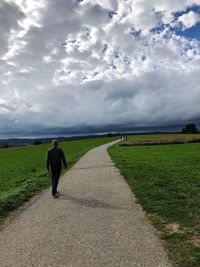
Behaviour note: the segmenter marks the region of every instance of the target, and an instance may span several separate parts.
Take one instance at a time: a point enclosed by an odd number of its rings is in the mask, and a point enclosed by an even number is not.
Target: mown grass
[[[200,267],[200,144],[181,144],[182,145],[148,146],[144,146],[136,147],[132,146],[128,147],[113,146],[109,150],[110,155],[121,171],[143,208],[146,212],[148,217],[158,230],[162,239],[171,259],[181,267]]]
[[[124,140],[121,144],[121,146],[131,146],[144,145],[148,145],[173,144],[192,143],[200,143],[200,134],[146,134],[142,135],[135,135],[129,136],[127,140]]]
[[[4,149],[0,150],[0,223],[8,213],[8,212],[18,207],[33,196],[37,194],[47,187],[51,184],[51,180],[49,176],[47,176],[46,165],[46,156],[47,150],[52,146],[48,144],[49,145],[28,146],[17,148]],[[60,143],[60,147],[64,150],[69,168],[85,153],[92,148],[111,141],[116,138],[96,138],[94,139],[88,139],[72,141],[68,141]]]
[[[177,133],[179,134],[148,134],[134,135],[128,136],[128,141],[148,141],[157,140],[155,141],[162,140],[181,140],[194,139],[198,139],[200,138],[200,134],[181,134]]]

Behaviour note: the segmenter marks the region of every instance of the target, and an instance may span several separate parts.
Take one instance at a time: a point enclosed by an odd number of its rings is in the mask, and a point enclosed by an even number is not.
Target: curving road
[[[44,191],[40,196],[35,198],[10,222],[0,231],[0,267],[51,267],[94,267],[98,266],[121,267],[137,266],[146,267],[168,267],[172,266],[169,262],[160,242],[154,229],[147,221],[141,208],[137,203],[135,198],[128,186],[121,176],[118,170],[114,165],[107,152],[107,147],[119,141],[116,141],[91,150],[81,158],[79,162],[60,179],[59,189],[61,196],[57,199],[52,199],[50,188]]]

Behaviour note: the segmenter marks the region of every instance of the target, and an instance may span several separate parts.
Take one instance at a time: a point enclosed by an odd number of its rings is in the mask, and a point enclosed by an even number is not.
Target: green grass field
[[[139,202],[142,206],[150,220],[158,230],[171,259],[181,267],[200,267],[200,144],[179,144],[181,145],[131,146],[114,146],[109,149],[110,154],[135,194]],[[142,139],[149,138],[149,136],[134,136],[130,138]],[[163,136],[163,138],[169,138],[169,136]],[[150,138],[157,138],[155,135]]]
[[[0,149],[0,222],[7,215],[9,211],[14,209],[22,204],[33,196],[37,194],[45,188],[50,185],[51,181],[50,177],[47,176],[46,165],[46,157],[47,149],[51,147],[51,145],[41,145],[37,146],[28,146],[16,148],[4,149]],[[88,139],[72,141],[68,141],[60,143],[60,147],[64,150],[69,167],[73,165],[81,156],[89,150],[104,143],[109,142],[117,138],[98,138],[94,139]]]

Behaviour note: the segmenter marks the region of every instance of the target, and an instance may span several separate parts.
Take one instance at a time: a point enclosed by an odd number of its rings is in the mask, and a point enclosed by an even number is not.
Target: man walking
[[[62,165],[63,164],[66,170],[67,166],[67,164],[65,158],[63,150],[57,146],[59,145],[58,140],[53,140],[52,143],[53,147],[48,150],[47,157],[47,169],[50,174],[51,174],[52,178],[52,194],[54,198],[55,198],[59,197],[59,193],[57,191],[58,182],[60,177]]]

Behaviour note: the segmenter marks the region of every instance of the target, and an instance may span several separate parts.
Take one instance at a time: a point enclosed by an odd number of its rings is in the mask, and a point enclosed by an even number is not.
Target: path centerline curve
[[[107,152],[108,147],[119,141],[115,141],[90,150],[76,163],[72,169],[67,172],[60,178],[59,189],[61,195],[59,199],[51,199],[51,189],[45,190],[28,208],[24,210],[0,232],[0,259],[1,267],[31,267],[35,266],[40,267],[78,267],[99,267],[104,266],[115,267],[119,266],[128,267],[136,266],[147,267],[170,267],[171,265],[154,229],[148,222],[141,207],[137,202],[130,189],[118,170],[115,166]]]

